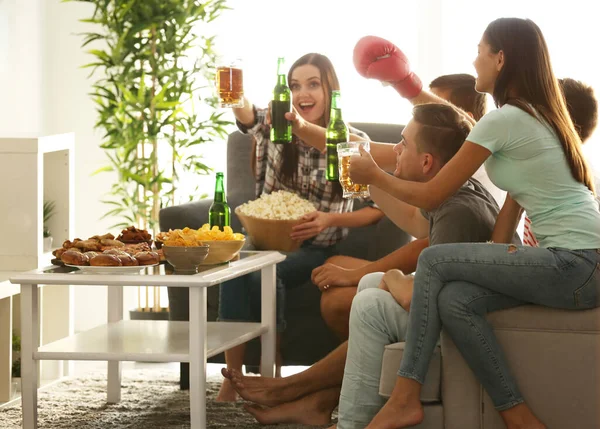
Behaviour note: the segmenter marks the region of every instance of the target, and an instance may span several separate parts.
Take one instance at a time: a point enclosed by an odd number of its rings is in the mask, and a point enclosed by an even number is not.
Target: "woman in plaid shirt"
[[[270,124],[267,109],[258,109],[245,99],[245,107],[233,109],[237,124],[241,131],[252,135],[255,147],[253,165],[256,181],[256,195],[282,190],[293,192],[314,204],[318,211],[302,217],[303,223],[295,227],[291,237],[304,243],[299,250],[289,253],[285,261],[277,265],[277,318],[278,332],[285,330],[284,309],[285,289],[297,287],[310,280],[312,270],[321,265],[331,256],[335,254],[335,244],[347,236],[349,227],[357,227],[375,223],[383,217],[383,213],[375,207],[368,207],[352,212],[353,199],[342,199],[342,189],[339,183],[325,180],[326,154],[305,143],[294,135],[291,144],[274,144],[269,140]],[[331,61],[325,55],[310,53],[301,57],[293,64],[288,73],[288,81],[292,94],[293,108],[307,121],[325,128],[329,121],[331,90],[339,90],[339,82]],[[222,284],[220,292],[219,321],[260,321],[260,271]],[[225,352],[227,367],[241,371],[245,352],[245,343]],[[238,398],[228,379],[224,379],[217,401],[233,401]],[[365,133],[350,127],[350,132],[355,138],[366,139]],[[280,353],[277,349],[277,373],[280,373]]]

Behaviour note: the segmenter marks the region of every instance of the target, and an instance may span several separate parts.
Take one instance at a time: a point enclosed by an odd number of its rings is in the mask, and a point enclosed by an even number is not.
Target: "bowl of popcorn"
[[[230,227],[226,226],[221,230],[217,225],[210,228],[209,224],[205,224],[197,230],[189,228],[171,230],[162,234],[162,239],[163,243],[162,248],[165,258],[177,271],[181,270],[180,265],[184,264],[187,270],[197,269],[198,265],[212,265],[225,263],[235,258],[245,243],[245,235],[238,233],[234,233]],[[179,258],[177,261],[172,258]],[[205,253],[204,257],[200,256]],[[195,255],[199,256],[194,259]],[[189,263],[184,260],[185,258]]]
[[[287,252],[295,251],[301,246],[302,242],[289,238],[293,227],[299,223],[302,216],[316,210],[313,204],[293,193],[285,191],[277,191],[270,194],[263,194],[258,199],[250,201],[237,207],[235,212],[254,246],[260,250],[275,250]]]

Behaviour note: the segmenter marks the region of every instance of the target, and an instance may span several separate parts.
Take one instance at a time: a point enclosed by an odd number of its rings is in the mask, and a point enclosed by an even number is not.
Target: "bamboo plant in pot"
[[[104,215],[117,218],[119,222],[112,227],[124,228],[131,225],[157,232],[159,209],[199,198],[202,193],[197,188],[184,192],[181,185],[183,179],[199,174],[206,174],[212,170],[202,161],[201,143],[217,140],[224,141],[232,123],[224,118],[225,111],[218,111],[214,88],[216,55],[213,38],[202,34],[206,25],[219,17],[228,8],[225,0],[62,0],[90,3],[95,7],[92,16],[81,21],[94,25],[94,30],[84,33],[83,45],[94,60],[85,66],[91,69],[90,77],[95,78],[91,93],[99,116],[95,125],[103,134],[102,146],[108,158],[108,164],[96,172],[116,172],[118,179],[112,186],[109,196],[102,201],[110,207]]]

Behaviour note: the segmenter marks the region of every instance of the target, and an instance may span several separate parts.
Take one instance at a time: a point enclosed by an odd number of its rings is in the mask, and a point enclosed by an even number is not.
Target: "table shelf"
[[[134,320],[124,320],[94,328],[88,331],[44,345],[34,352],[34,359],[47,360],[87,360],[165,362],[189,362],[189,322]],[[261,335],[268,330],[259,323],[217,322],[208,322],[207,356],[211,357]]]

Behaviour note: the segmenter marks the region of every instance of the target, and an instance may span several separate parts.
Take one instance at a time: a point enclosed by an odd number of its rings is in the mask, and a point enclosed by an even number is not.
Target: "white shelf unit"
[[[34,136],[0,137],[0,199],[3,203],[0,235],[4,238],[0,242],[0,404],[12,400],[12,334],[20,332],[19,286],[11,284],[7,279],[16,273],[50,265],[51,252],[43,252],[43,201],[55,201],[56,210],[48,225],[54,239],[53,248],[60,246],[64,240],[74,237],[74,133],[48,136]],[[70,285],[50,288],[40,288],[40,344],[47,344],[73,334],[73,295]],[[69,362],[43,362],[40,368],[40,380],[53,380],[69,374],[70,368]]]

